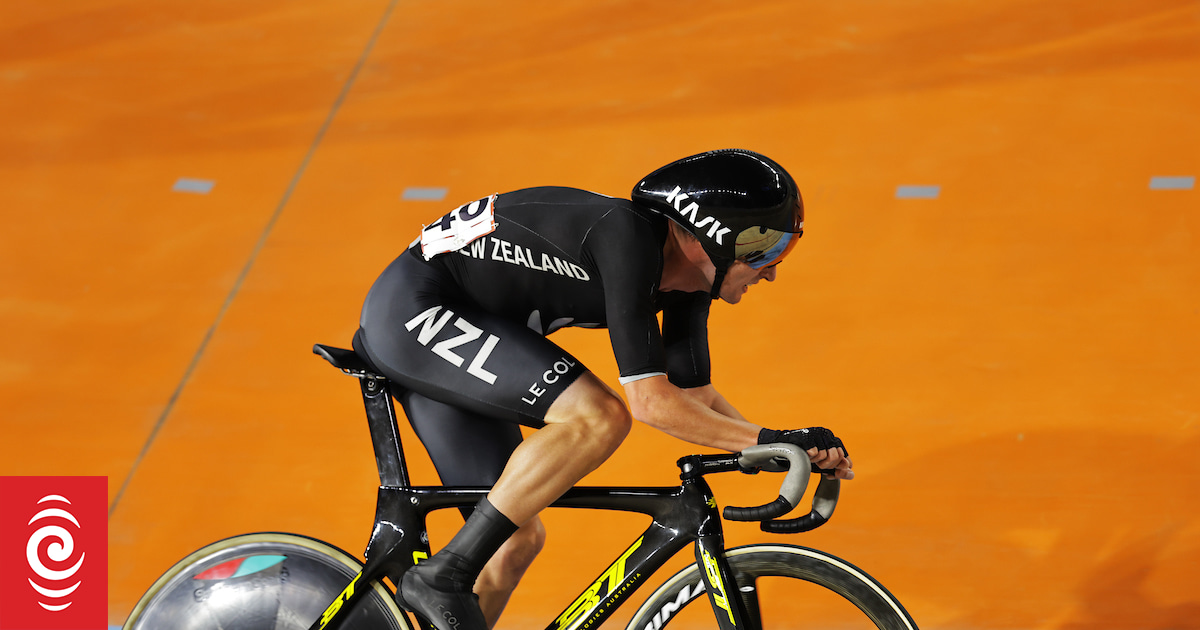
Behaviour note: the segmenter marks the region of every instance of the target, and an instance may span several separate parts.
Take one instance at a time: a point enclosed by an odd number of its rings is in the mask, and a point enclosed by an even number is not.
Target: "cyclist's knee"
[[[615,449],[629,433],[632,425],[632,417],[623,400],[613,391],[591,374],[585,374],[554,403],[547,417],[547,423],[572,424],[586,435],[590,444]]]
[[[615,445],[623,441],[631,429],[633,420],[629,410],[622,399],[611,393],[606,393],[593,403],[593,411],[588,415],[588,419],[596,426],[599,432],[604,434]]]

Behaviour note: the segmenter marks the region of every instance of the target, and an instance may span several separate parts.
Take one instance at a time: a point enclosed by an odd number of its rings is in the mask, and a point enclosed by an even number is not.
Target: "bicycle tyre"
[[[726,554],[737,582],[738,590],[752,617],[759,616],[759,592],[756,581],[765,577],[792,578],[805,581],[837,594],[855,606],[865,616],[860,618],[863,626],[889,630],[916,630],[917,626],[909,614],[894,596],[876,580],[858,568],[832,555],[813,549],[793,545],[757,544],[727,550]],[[652,593],[628,624],[627,630],[663,630],[689,604],[696,602],[710,611],[699,568],[693,563],[677,573]],[[788,627],[795,627],[795,620],[789,620]],[[716,623],[710,619],[711,627]]]
[[[194,552],[171,567],[141,597],[123,626],[123,630],[160,630],[164,628],[193,630],[307,630],[361,570],[361,563],[341,549],[317,539],[286,533],[256,533],[236,536],[210,544]],[[397,606],[390,590],[378,581],[370,583],[371,591],[362,597],[341,627],[345,630],[413,630],[408,618]]]

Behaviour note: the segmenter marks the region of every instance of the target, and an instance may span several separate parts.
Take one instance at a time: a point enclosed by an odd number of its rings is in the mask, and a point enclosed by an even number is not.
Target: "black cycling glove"
[[[813,448],[821,450],[827,450],[833,448],[841,448],[846,457],[850,455],[841,440],[831,431],[822,427],[811,427],[804,429],[779,431],[770,429],[762,429],[758,437],[758,444],[766,444],[783,442],[797,445],[806,451]],[[831,473],[833,469],[822,469],[813,464],[812,472]]]

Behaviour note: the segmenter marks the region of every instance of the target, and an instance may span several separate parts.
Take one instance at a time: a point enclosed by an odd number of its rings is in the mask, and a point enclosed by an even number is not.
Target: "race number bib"
[[[437,255],[460,250],[473,241],[494,231],[497,226],[494,213],[494,203],[498,195],[494,194],[487,198],[475,201],[459,207],[443,216],[440,220],[424,228],[421,234],[422,255],[426,261]]]

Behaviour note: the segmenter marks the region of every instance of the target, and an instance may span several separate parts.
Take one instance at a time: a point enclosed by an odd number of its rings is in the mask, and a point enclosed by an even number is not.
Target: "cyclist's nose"
[[[775,267],[777,266],[773,265],[766,268],[760,273],[760,277],[765,280],[769,282],[773,282],[775,280],[777,272]]]

